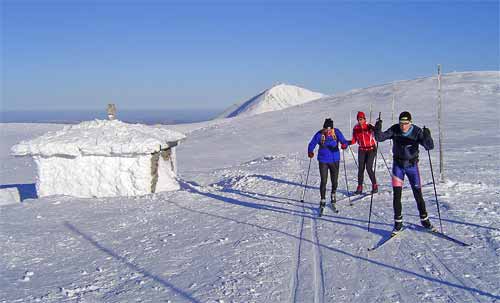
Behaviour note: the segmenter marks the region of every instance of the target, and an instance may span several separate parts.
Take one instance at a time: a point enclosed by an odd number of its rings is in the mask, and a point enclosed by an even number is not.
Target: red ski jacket
[[[353,129],[353,136],[351,142],[351,144],[359,143],[359,149],[362,150],[366,151],[374,149],[376,145],[376,143],[374,135],[374,127],[370,124],[365,123],[362,126],[358,124],[355,125]]]

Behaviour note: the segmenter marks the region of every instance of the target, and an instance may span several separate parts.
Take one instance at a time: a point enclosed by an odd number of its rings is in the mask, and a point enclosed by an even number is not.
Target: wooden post
[[[439,141],[439,156],[440,182],[444,182],[445,177],[444,176],[444,171],[443,150],[443,140],[442,119],[442,108],[441,87],[441,64],[438,64],[438,119]]]
[[[395,103],[395,97],[394,88],[393,86],[392,102],[391,110],[392,112],[391,119],[393,125],[395,123],[394,119]],[[392,143],[392,140],[391,141]]]
[[[370,103],[369,114],[369,124],[371,124],[372,120],[372,103]]]
[[[395,103],[395,93],[394,84],[393,82],[393,86],[392,103],[391,110],[392,112],[391,117],[392,122],[391,126],[392,125],[395,123],[394,119]],[[392,140],[390,140],[390,144],[391,148],[390,151],[392,157]]]
[[[350,111],[349,116],[349,124],[350,130],[352,133],[352,111]]]

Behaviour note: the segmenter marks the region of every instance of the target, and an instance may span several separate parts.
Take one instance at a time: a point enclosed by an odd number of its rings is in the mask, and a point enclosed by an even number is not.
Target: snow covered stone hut
[[[29,141],[23,141],[12,147],[12,154],[16,156],[32,156],[37,164],[37,178],[36,187],[40,197],[59,194],[80,197],[136,196],[163,191],[177,190],[180,186],[176,180],[176,167],[175,146],[186,136],[180,133],[162,128],[137,124],[129,124],[116,120],[95,120],[83,122],[77,125],[66,126],[60,131],[46,133],[42,136]]]

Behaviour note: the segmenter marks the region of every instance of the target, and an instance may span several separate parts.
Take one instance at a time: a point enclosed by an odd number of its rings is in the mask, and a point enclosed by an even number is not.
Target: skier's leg
[[[321,180],[320,185],[320,192],[321,200],[325,200],[326,193],[326,189],[328,174],[328,164],[326,163],[319,162],[320,180]]]
[[[423,220],[428,219],[428,214],[427,214],[425,202],[423,198],[423,194],[421,188],[417,188],[412,186],[412,189],[415,200],[417,204],[418,212],[419,210],[420,219]]]
[[[414,196],[420,215],[421,219],[427,217],[427,214],[422,192],[421,187],[421,180],[418,168],[418,163],[415,163],[415,164],[407,168],[406,169],[406,174],[408,177],[409,182],[411,186]]]
[[[421,187],[421,180],[419,171],[418,167],[418,163],[413,164],[415,165],[409,167],[406,171],[413,193],[417,206],[419,213],[420,219],[423,226],[430,229],[432,226],[428,217],[428,214],[426,210],[425,200],[423,199],[423,195]]]
[[[365,169],[366,161],[366,152],[361,150],[362,149],[358,149],[358,184],[356,190],[353,194],[361,194],[363,190],[364,173]]]
[[[374,185],[377,184],[377,183],[374,171],[374,160],[377,153],[377,150],[375,149],[372,150],[367,152],[366,169],[372,184]]]
[[[364,178],[364,174],[367,158],[367,152],[359,149],[358,152],[358,161],[359,165],[358,170],[358,186],[362,186],[363,184]]]
[[[402,193],[402,187],[393,187],[393,199],[394,219],[395,223],[394,226],[394,230],[399,232],[402,228],[403,223],[402,210],[402,205],[401,201]]]
[[[329,164],[331,176],[332,189],[332,193],[335,193],[337,189],[338,183],[339,167],[339,163],[341,162],[334,162]]]
[[[401,201],[402,193],[402,189],[404,178],[404,172],[406,171],[395,163],[393,165],[392,187],[393,185],[393,199],[394,219],[395,221],[394,230],[397,231],[401,230],[403,221],[402,214],[402,205]]]

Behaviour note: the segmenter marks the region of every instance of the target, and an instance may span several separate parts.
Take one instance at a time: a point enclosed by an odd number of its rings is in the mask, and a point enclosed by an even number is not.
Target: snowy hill
[[[418,226],[418,214],[411,190],[406,186],[403,191],[403,212],[406,228],[402,235],[373,253],[366,250],[390,234],[393,222],[391,181],[385,163],[379,157],[376,169],[381,191],[373,198],[371,230],[367,232],[369,198],[358,200],[349,207],[343,169],[339,177],[338,215],[327,209],[323,217],[317,217],[319,175],[315,158],[310,163],[306,153],[307,143],[327,115],[332,117],[336,126],[350,139],[350,116],[373,105],[373,117],[381,111],[385,129],[391,125],[391,102],[394,95],[396,112],[409,110],[416,125],[430,127],[437,146],[437,82],[435,77],[403,81],[352,91],[282,110],[188,125],[167,126],[188,135],[177,151],[181,190],[133,198],[82,199],[62,196],[26,200],[21,204],[0,207],[0,302],[234,302],[495,302],[500,300],[500,269],[498,265],[500,246],[500,180],[498,176],[500,72],[446,73],[442,82],[446,182],[436,184],[444,232],[473,245],[467,248],[424,232]],[[2,188],[21,188],[28,199],[36,177],[31,159],[11,157],[8,150],[18,141],[33,138],[48,130],[61,129],[62,125],[1,124],[0,177]],[[439,224],[427,152],[421,149],[420,167],[425,201],[433,224]],[[351,192],[357,180],[356,166],[350,154],[345,152],[346,174]],[[390,167],[390,144],[384,141],[379,147]],[[312,163],[304,203],[300,202],[308,167]],[[437,149],[430,152],[435,171],[439,164]]]
[[[250,115],[254,115],[266,112],[280,110],[315,100],[321,98],[326,97],[326,95],[308,90],[297,86],[282,84],[278,84],[269,89],[267,89],[257,95],[242,103],[236,104],[232,106],[222,113],[218,118],[227,118],[244,115],[246,116]]]

